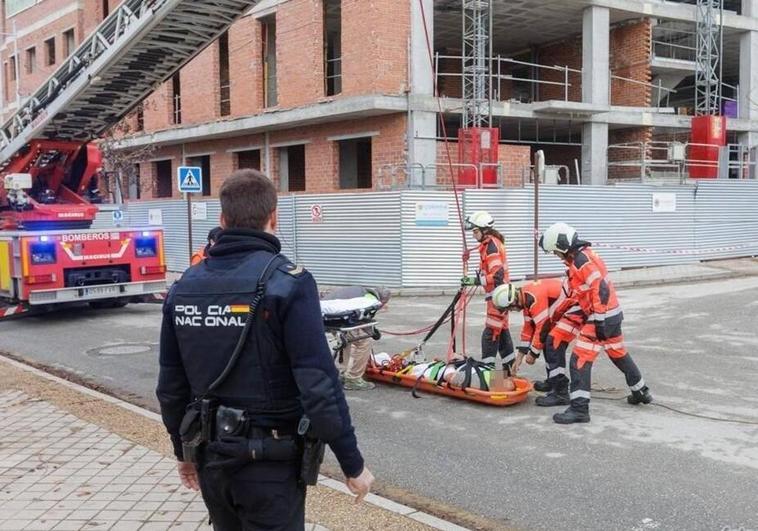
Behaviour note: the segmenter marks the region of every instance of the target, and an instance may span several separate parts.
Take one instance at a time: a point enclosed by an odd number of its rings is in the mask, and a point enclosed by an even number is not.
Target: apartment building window
[[[46,57],[45,61],[47,66],[53,66],[56,62],[56,48],[55,37],[49,39],[44,42],[46,53]]]
[[[280,190],[284,192],[305,191],[306,187],[305,164],[305,144],[297,145],[279,148],[279,166]]]
[[[110,12],[109,5],[109,0],[102,0],[101,5],[102,5],[103,19],[107,18]]]
[[[181,84],[179,71],[172,78],[172,117],[173,123],[178,125],[182,123],[181,91]]]
[[[35,72],[36,68],[36,47],[31,47],[26,50],[26,64],[25,71],[27,74],[31,74]]]
[[[9,60],[10,60],[10,80],[12,81],[16,81],[17,77],[17,65],[16,56],[11,56]]]
[[[261,170],[261,151],[257,149],[253,150],[248,150],[237,152],[237,169],[250,169]]]
[[[63,33],[64,55],[67,58],[74,52],[76,48],[75,36],[74,29],[69,29]]]
[[[339,167],[340,189],[368,189],[372,188],[372,144],[371,137],[366,137],[339,141]]]
[[[272,107],[278,105],[277,88],[277,72],[276,49],[276,22],[274,16],[261,20],[262,28],[262,40],[263,44],[262,57],[264,70],[263,81],[264,107]]]
[[[155,186],[153,192],[153,198],[169,198],[172,196],[173,184],[173,177],[172,160],[163,160],[154,163],[155,173]]]
[[[230,74],[229,45],[229,37],[227,31],[219,39],[219,78],[220,100],[220,116],[229,116],[231,112]]]
[[[134,164],[134,166],[131,175],[129,175],[128,188],[128,198],[131,200],[136,200],[141,199],[141,164]]]
[[[339,94],[342,90],[341,63],[341,0],[324,0],[324,50],[325,94],[328,96]]]
[[[187,159],[187,166],[201,167],[202,171],[202,185],[203,189],[202,196],[211,196],[211,164],[210,155],[204,155],[202,156],[191,157]]]
[[[140,104],[137,109],[136,116],[136,127],[137,131],[144,131],[144,107]]]

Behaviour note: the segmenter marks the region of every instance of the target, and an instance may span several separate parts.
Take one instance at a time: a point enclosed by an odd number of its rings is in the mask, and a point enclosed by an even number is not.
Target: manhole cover
[[[94,348],[87,351],[88,354],[96,356],[117,356],[143,354],[153,352],[157,350],[157,344],[153,343],[122,343],[118,344],[112,344]]]

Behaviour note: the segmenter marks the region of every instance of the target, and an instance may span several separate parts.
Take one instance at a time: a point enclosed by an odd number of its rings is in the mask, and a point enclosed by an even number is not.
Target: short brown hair
[[[230,177],[225,180],[220,190],[220,197],[221,209],[227,228],[242,228],[262,230],[271,215],[277,207],[277,192],[272,182],[266,175],[259,171],[250,169],[243,169],[234,172]]]

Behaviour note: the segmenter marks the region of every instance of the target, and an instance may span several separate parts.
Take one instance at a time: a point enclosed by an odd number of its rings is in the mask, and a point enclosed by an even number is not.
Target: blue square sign
[[[183,167],[178,167],[178,188],[180,192],[202,193],[202,167]]]

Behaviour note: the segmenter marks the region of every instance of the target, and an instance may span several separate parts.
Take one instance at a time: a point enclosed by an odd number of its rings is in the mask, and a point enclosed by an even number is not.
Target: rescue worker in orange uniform
[[[565,412],[556,414],[553,418],[556,423],[567,424],[578,422],[590,422],[589,409],[592,365],[603,348],[616,367],[623,372],[631,393],[627,398],[628,403],[634,405],[651,403],[653,399],[639,369],[626,350],[621,327],[623,316],[614,287],[610,279],[604,262],[590,247],[590,242],[580,240],[575,229],[564,223],[556,223],[548,228],[540,238],[540,247],[547,252],[556,254],[568,268],[569,294],[577,300],[584,315],[585,320],[571,356],[570,369],[571,382],[570,391],[570,406]],[[560,318],[564,309],[570,307],[571,302],[567,301],[556,312],[554,318]]]
[[[197,251],[192,255],[190,265],[193,266],[203,261],[207,255],[209,250],[215,243],[221,231],[221,227],[215,227],[209,231],[207,238],[207,243],[204,248]]]
[[[494,220],[488,212],[482,211],[476,211],[465,219],[465,230],[471,230],[475,239],[479,242],[480,267],[477,274],[463,277],[461,281],[462,286],[481,286],[485,289],[486,311],[485,329],[482,334],[481,344],[483,361],[494,357],[499,353],[503,361],[504,368],[510,374],[515,357],[512,338],[508,328],[508,313],[497,309],[491,299],[492,292],[499,286],[509,282],[509,275],[504,238],[494,227]]]
[[[545,382],[535,382],[535,391],[549,391],[547,395],[538,397],[535,402],[538,406],[549,407],[569,404],[569,380],[566,374],[566,355],[569,344],[577,337],[584,320],[582,310],[575,301],[567,296],[567,283],[565,279],[543,279],[526,283],[521,287],[517,287],[513,284],[505,284],[495,289],[492,299],[496,307],[509,311],[522,311],[524,320],[517,357],[512,372],[517,373],[522,361],[532,366],[544,349],[547,375]],[[553,323],[552,319],[557,308],[569,303],[573,303],[557,322]]]

